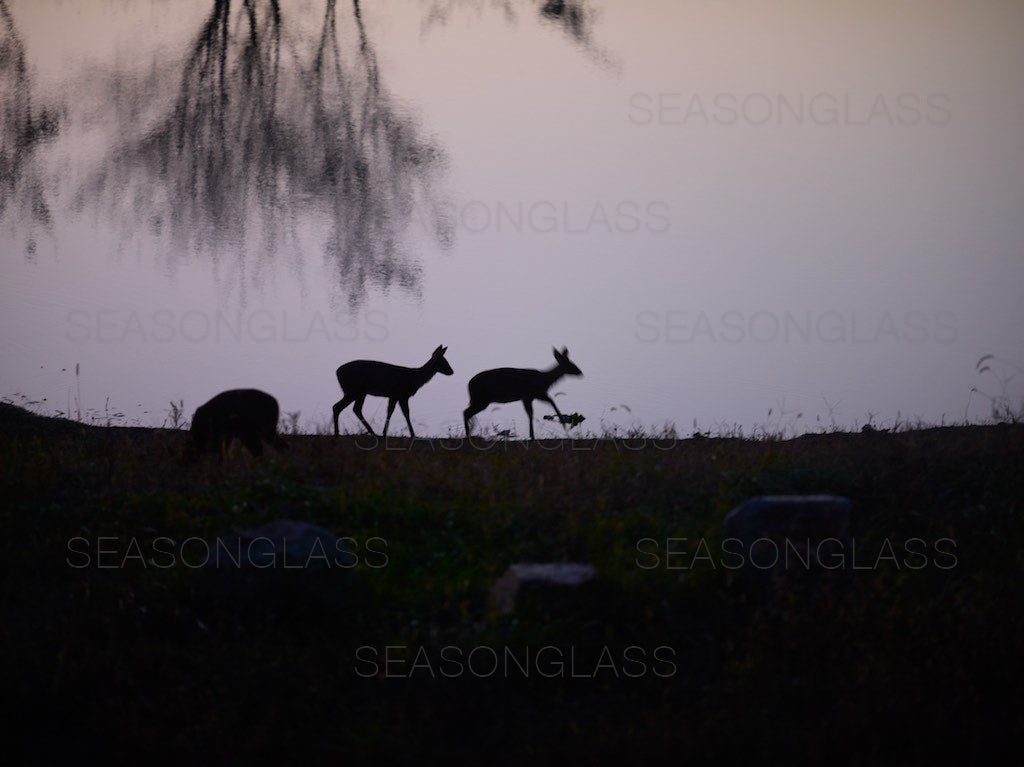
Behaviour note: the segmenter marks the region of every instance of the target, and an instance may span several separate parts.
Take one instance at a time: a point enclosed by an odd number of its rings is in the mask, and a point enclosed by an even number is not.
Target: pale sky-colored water
[[[56,114],[56,133],[25,147],[5,133],[4,153],[21,157],[0,225],[0,397],[22,395],[63,411],[80,389],[82,410],[125,412],[126,419],[161,424],[170,401],[183,399],[188,412],[221,389],[253,385],[271,392],[305,424],[326,424],[339,393],[333,370],[358,357],[418,366],[443,342],[456,375],[431,381],[412,402],[413,420],[425,435],[460,431],[468,378],[481,369],[502,366],[548,367],[553,345],[566,345],[585,377],[556,383],[562,412],[581,412],[587,427],[677,424],[681,432],[730,424],[813,429],[833,418],[842,426],[901,417],[935,422],[988,416],[988,403],[970,387],[1000,394],[999,375],[1019,374],[1006,389],[1020,401],[1024,324],[1024,90],[1023,7],[1018,3],[752,3],[586,3],[581,38],[532,2],[383,2],[362,6],[367,60],[350,4],[336,5],[339,71],[325,48],[324,87],[309,89],[325,17],[324,0],[282,4],[277,48],[268,47],[267,25],[259,29],[264,79],[276,60],[278,90],[241,88],[234,68],[225,80],[236,121],[226,134],[232,160],[205,175],[211,192],[180,185],[190,161],[217,162],[210,133],[162,167],[145,140],[203,124],[205,103],[194,99],[179,122],[186,79],[186,66],[216,3],[6,1],[11,25],[0,29],[9,52],[14,29],[27,66],[25,79],[2,69],[4,108],[31,100],[32,115]],[[364,171],[354,165],[341,116],[351,113],[358,129],[380,114]],[[246,20],[230,2],[228,63],[244,61]],[[519,404],[480,415],[480,425],[527,431]],[[366,204],[341,202],[345,164],[372,192]],[[265,146],[259,117],[270,114],[283,126]],[[978,376],[974,363],[987,352],[998,356],[994,371]],[[386,403],[370,399],[364,412],[379,427]],[[559,433],[543,420],[537,406],[538,433]],[[362,263],[366,287],[353,289]]]

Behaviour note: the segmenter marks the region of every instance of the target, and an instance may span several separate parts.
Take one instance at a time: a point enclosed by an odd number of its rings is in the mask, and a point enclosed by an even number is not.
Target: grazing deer
[[[277,434],[279,407],[277,400],[271,395],[257,389],[237,389],[223,392],[215,396],[196,410],[190,427],[192,439],[191,451],[193,455],[216,448],[223,450],[235,437],[255,455],[262,455],[262,442],[266,442],[277,448],[285,447],[284,443]]]
[[[453,375],[453,370],[444,356],[448,347],[438,346],[424,365],[418,368],[405,367],[374,361],[360,360],[347,363],[339,367],[336,373],[344,398],[333,405],[334,434],[339,435],[339,415],[350,403],[354,403],[354,412],[372,436],[377,436],[363,416],[362,407],[367,395],[388,397],[387,415],[383,432],[386,438],[389,423],[396,403],[400,405],[408,425],[411,437],[416,438],[409,414],[409,399],[436,374]]]
[[[552,349],[557,365],[548,370],[501,368],[484,371],[473,377],[468,384],[470,403],[463,413],[467,439],[470,435],[470,419],[485,408],[488,404],[521,401],[528,415],[530,440],[534,440],[532,400],[543,400],[553,407],[561,422],[565,420],[547,391],[560,378],[567,375],[582,376],[580,369],[569,360],[567,348],[560,350]]]

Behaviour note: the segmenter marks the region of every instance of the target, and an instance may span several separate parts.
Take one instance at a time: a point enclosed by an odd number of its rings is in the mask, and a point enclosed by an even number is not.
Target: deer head
[[[569,359],[567,347],[563,346],[562,350],[560,351],[553,347],[553,353],[560,371],[565,375],[569,375],[582,377],[582,371]]]
[[[447,350],[447,346],[439,345],[434,351],[431,358],[432,363],[436,366],[437,371],[445,375],[453,375],[453,370],[448,362],[445,358],[444,355]]]

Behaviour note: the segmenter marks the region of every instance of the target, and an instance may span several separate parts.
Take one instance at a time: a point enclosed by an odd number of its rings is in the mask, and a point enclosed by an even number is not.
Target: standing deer
[[[266,442],[279,449],[286,447],[283,441],[277,434],[279,407],[277,400],[271,395],[257,389],[238,389],[224,391],[196,409],[191,425],[192,444],[189,453],[194,456],[213,449],[224,450],[235,437],[256,456],[262,454],[262,443]]]
[[[396,403],[400,405],[408,425],[411,438],[415,436],[409,413],[409,399],[436,374],[453,375],[453,370],[444,356],[448,347],[438,346],[424,365],[418,368],[405,367],[374,361],[360,360],[347,363],[339,367],[336,373],[344,398],[333,405],[334,434],[339,435],[338,416],[350,403],[354,403],[354,412],[372,436],[377,436],[362,414],[362,407],[367,395],[388,397],[387,415],[383,432],[386,438],[389,423]]]
[[[567,348],[563,347],[561,352],[553,348],[553,353],[557,364],[549,370],[510,368],[501,368],[484,371],[473,377],[468,384],[470,403],[463,413],[467,439],[470,435],[470,419],[485,408],[488,404],[521,401],[528,415],[530,440],[534,440],[532,400],[543,400],[553,407],[561,422],[563,417],[554,401],[546,392],[560,378],[567,375],[582,376],[580,369],[569,360]]]

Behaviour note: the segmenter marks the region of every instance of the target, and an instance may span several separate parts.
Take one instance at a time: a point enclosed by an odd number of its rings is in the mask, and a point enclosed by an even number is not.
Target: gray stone
[[[750,574],[798,575],[812,571],[844,570],[851,551],[849,529],[851,502],[845,497],[829,495],[754,496],[731,511],[724,519],[723,559],[731,569]]]
[[[528,591],[533,599],[541,601],[569,596],[596,577],[596,570],[592,565],[581,563],[518,563],[510,566],[493,587],[491,593],[491,601],[493,606],[499,613],[508,614],[515,612],[523,597],[524,593]]]
[[[236,605],[248,605],[269,615],[298,600],[306,604],[332,604],[342,598],[351,588],[353,569],[358,560],[348,541],[339,538],[325,528],[300,521],[281,519],[255,529],[245,529],[209,542],[209,557],[195,586],[197,595],[219,600],[227,600]]]
[[[206,565],[214,569],[227,571],[234,570],[258,571],[265,570],[309,570],[352,569],[357,559],[348,543],[323,527],[295,520],[282,519],[274,521],[255,529],[246,529],[217,539],[210,544],[210,558]]]

